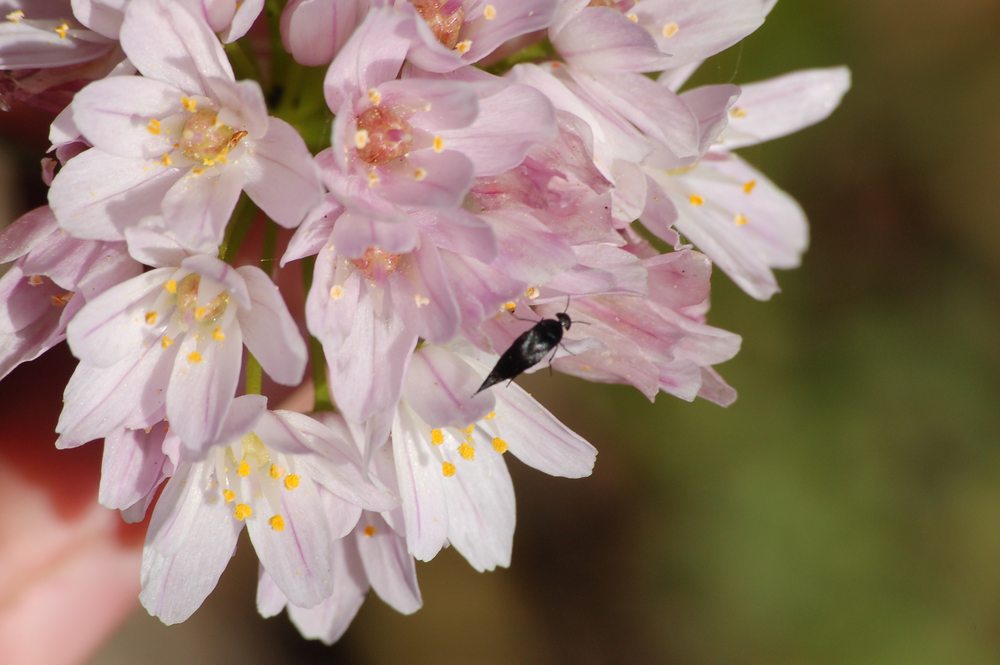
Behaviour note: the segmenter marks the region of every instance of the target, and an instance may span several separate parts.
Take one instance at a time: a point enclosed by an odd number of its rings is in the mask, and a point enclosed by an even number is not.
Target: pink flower
[[[294,227],[319,198],[320,186],[309,154],[298,132],[285,122],[268,116],[262,93],[256,82],[235,82],[229,62],[211,29],[179,5],[159,0],[136,0],[129,4],[121,31],[121,46],[143,77],[117,76],[92,83],[79,93],[73,103],[73,121],[93,148],[70,160],[53,181],[48,199],[61,225],[75,237],[109,240],[123,239],[124,229],[141,224],[163,227],[191,251],[214,252],[242,190],[269,216],[283,226]]]
[[[368,0],[291,0],[282,11],[280,26],[283,45],[296,61],[305,66],[318,66],[330,63],[351,36],[368,11]]]
[[[67,323],[85,303],[107,289],[140,273],[142,267],[128,256],[124,243],[112,243],[72,239],[59,229],[49,208],[44,206],[27,213],[0,232],[0,264],[15,261],[0,278],[0,379],[21,363],[34,359],[64,339]]]
[[[844,67],[797,72],[759,83],[745,85],[727,114],[728,123],[703,159],[692,168],[670,173],[653,167],[646,170],[670,197],[675,207],[676,227],[751,296],[765,301],[779,290],[772,269],[796,268],[808,241],[808,227],[804,213],[796,202],[761,173],[730,151],[783,136],[825,119],[837,107],[850,85],[849,73]]]
[[[143,552],[141,601],[148,611],[169,625],[186,619],[197,609],[216,584],[236,546],[237,538],[245,525],[263,569],[288,600],[302,607],[313,607],[334,593],[335,540],[345,536],[357,521],[362,507],[386,511],[397,499],[365,479],[357,452],[333,431],[305,415],[292,412],[263,410],[266,400],[259,396],[244,396],[235,400],[227,423],[221,434],[222,444],[210,448],[204,462],[180,462],[154,508]]]
[[[216,441],[236,388],[242,360],[244,342],[273,380],[291,386],[300,382],[306,362],[306,347],[275,285],[260,269],[248,266],[235,269],[211,256],[191,256],[169,266],[156,268],[108,290],[88,303],[69,324],[68,336],[71,349],[81,362],[66,388],[64,408],[57,426],[60,447],[70,447],[107,435],[123,427],[138,429],[153,426],[165,416],[188,450],[194,453]],[[144,260],[156,265],[151,249],[144,249]]]

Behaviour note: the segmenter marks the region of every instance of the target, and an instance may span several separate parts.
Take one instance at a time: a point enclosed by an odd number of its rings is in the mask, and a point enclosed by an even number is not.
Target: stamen
[[[628,20],[632,22],[637,24],[639,19],[637,15],[634,13],[629,13],[625,15]]]
[[[752,179],[743,183],[743,189],[744,193],[749,195],[755,188],[757,184],[757,180]]]
[[[248,477],[251,472],[251,468],[249,464],[246,460],[241,460],[237,470],[237,474],[242,477]]]
[[[187,359],[190,363],[195,364],[202,362],[203,358],[201,354],[197,351],[192,351],[187,357]]]
[[[367,96],[371,103],[376,106],[380,104],[382,99],[381,93],[375,88],[372,88],[367,91]]]
[[[166,335],[161,338],[161,348],[165,349],[170,347],[174,343],[173,339]]]
[[[66,39],[69,30],[69,26],[67,23],[63,22],[54,29],[57,35],[62,39]]]
[[[161,124],[159,120],[154,118],[149,121],[147,128],[148,132],[154,135],[159,135],[161,132]]]
[[[459,446],[458,451],[462,458],[471,461],[475,458],[475,448],[471,445],[467,443],[463,443]]]
[[[414,299],[416,306],[419,308],[426,306],[431,302],[429,298],[420,294],[415,294]]]
[[[513,301],[507,301],[501,308],[509,313],[514,313],[516,310],[516,303]]]
[[[364,535],[367,537],[373,537],[377,533],[377,529],[372,525],[367,525],[363,530]]]
[[[208,312],[207,307],[203,306],[197,306],[194,311],[194,316],[197,321],[203,320],[206,316]]]
[[[734,224],[737,226],[742,226],[747,225],[749,221],[747,217],[741,213],[737,213],[734,218]]]
[[[276,464],[272,464],[269,469],[269,476],[273,479],[277,479],[281,478],[284,474],[284,470],[280,466]]]
[[[170,279],[164,284],[164,288],[168,293],[172,294],[176,294],[177,290],[177,283],[175,279]]]
[[[329,292],[330,298],[334,300],[340,300],[344,295],[345,291],[341,285],[335,285],[331,287]]]
[[[414,180],[420,182],[426,179],[427,173],[426,169],[419,167],[414,170],[413,175]]]
[[[212,331],[212,339],[218,342],[221,342],[225,340],[226,336],[221,327],[217,327]]]
[[[28,282],[30,286],[40,286],[43,282],[43,276],[35,274],[28,277]]]
[[[19,9],[11,12],[6,15],[6,20],[12,23],[18,23],[24,18],[25,14],[24,10]]]
[[[223,496],[226,503],[232,503],[235,499],[235,492],[230,489],[223,489]]]
[[[367,130],[363,129],[359,129],[355,134],[355,145],[358,150],[361,150],[369,144],[370,140],[369,134]]]
[[[691,194],[689,198],[691,205],[696,206],[702,206],[705,202],[704,198],[699,195],[695,194]]]
[[[455,475],[456,471],[455,465],[450,462],[445,461],[442,465],[442,472],[443,476],[447,477],[451,477]]]
[[[169,153],[164,153],[160,160],[160,162],[163,166],[168,167],[172,165],[172,159]]]
[[[277,514],[268,519],[268,523],[271,529],[277,532],[283,531],[285,527],[285,523],[283,517]]]
[[[484,418],[484,420],[490,421],[496,418],[496,412],[494,411],[490,411]]]
[[[284,485],[287,490],[293,490],[298,487],[300,483],[300,479],[298,475],[294,474],[290,474],[285,477],[284,481]]]
[[[680,26],[675,22],[669,22],[663,25],[662,32],[663,37],[668,39],[673,37],[679,32]]]
[[[441,153],[444,149],[444,139],[440,135],[436,135],[433,140],[433,150],[437,153]]]
[[[442,445],[444,441],[443,431],[439,429],[431,429],[431,441],[433,445]]]
[[[734,118],[744,118],[747,114],[746,110],[738,106],[734,106],[730,111],[730,116]]]
[[[157,320],[158,316],[157,312],[151,311],[146,313],[144,318],[147,325],[155,325]]]
[[[505,453],[508,449],[508,444],[504,440],[499,437],[494,437],[492,440],[492,446],[496,452],[501,454]]]
[[[497,16],[497,12],[495,6],[491,4],[487,4],[484,8],[483,13],[485,20],[490,21],[494,20]]]
[[[457,43],[454,50],[463,55],[468,52],[471,48],[472,44],[472,40],[464,40]]]
[[[184,96],[180,100],[183,107],[187,112],[194,113],[197,109],[197,100]]]
[[[525,296],[530,300],[537,299],[540,295],[540,290],[536,287],[533,286],[528,288],[525,292]]]
[[[242,521],[252,516],[253,512],[252,508],[248,504],[241,503],[237,504],[234,510],[234,517],[238,520]]]

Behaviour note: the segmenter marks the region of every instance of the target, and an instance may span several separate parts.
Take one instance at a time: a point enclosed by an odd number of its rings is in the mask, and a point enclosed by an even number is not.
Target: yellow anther
[[[25,14],[23,10],[19,9],[11,12],[6,15],[6,20],[13,23],[18,23],[24,18]]]
[[[369,132],[365,129],[359,129],[355,134],[355,145],[358,150],[365,148],[370,142],[370,137]]]
[[[675,22],[669,22],[663,25],[661,34],[666,38],[671,38],[675,36],[681,27]]]
[[[513,301],[507,301],[501,308],[509,313],[515,313],[517,304]]]
[[[469,424],[464,430],[464,431],[467,435],[471,435],[475,430],[475,424]]]
[[[418,167],[413,171],[413,179],[419,182],[425,180],[428,172],[422,167]]]
[[[197,306],[194,311],[194,316],[197,321],[203,320],[206,316],[208,312],[208,308],[204,306]]]
[[[244,520],[252,516],[253,510],[249,505],[242,503],[235,505],[234,513],[234,517],[238,520]]]
[[[43,282],[43,277],[38,274],[29,276],[28,281],[29,285],[34,286],[40,286]]]
[[[508,445],[502,438],[498,437],[494,437],[492,441],[492,446],[496,452],[501,454],[505,453],[508,449]]]
[[[167,167],[172,165],[172,158],[169,153],[164,153],[160,160],[161,165]]]
[[[292,490],[298,487],[300,483],[300,479],[298,475],[294,474],[290,474],[285,477],[284,481],[284,485],[288,490]]]
[[[483,13],[484,18],[488,21],[491,21],[495,19],[497,15],[497,12],[495,6],[491,4],[487,4],[484,8]]]
[[[151,311],[146,313],[144,318],[147,325],[153,325],[156,323],[158,316],[157,312]]]
[[[474,459],[475,455],[475,448],[471,445],[467,443],[464,443],[459,446],[458,451],[462,458],[470,461]]]
[[[235,499],[235,492],[230,489],[223,489],[223,496],[226,503],[232,503]]]
[[[241,460],[238,466],[237,472],[239,476],[244,477],[248,477],[251,472],[251,468],[249,463],[245,460]]]
[[[73,295],[73,292],[67,292],[62,294],[50,296],[50,302],[52,306],[57,307],[63,307],[69,302]]]
[[[372,88],[367,91],[367,96],[371,103],[376,106],[380,104],[382,99],[381,93],[375,88]]]
[[[285,522],[282,516],[277,514],[268,519],[268,523],[271,529],[277,532],[283,531],[285,527]]]
[[[279,479],[284,475],[284,471],[281,467],[276,464],[271,464],[269,471],[269,476],[273,479]]]
[[[689,199],[691,205],[696,206],[702,206],[705,202],[704,198],[699,195],[695,194],[690,194]]]
[[[377,529],[372,525],[367,525],[363,530],[364,535],[367,537],[373,537],[377,533]]]
[[[734,106],[730,111],[730,116],[734,118],[744,118],[747,114],[746,110],[738,106]]]
[[[743,189],[744,193],[749,195],[755,188],[757,184],[757,180],[751,179],[742,184]]]
[[[749,220],[743,213],[737,213],[734,218],[734,224],[737,226],[743,226],[747,224]]]
[[[226,336],[221,327],[215,327],[212,333],[212,339],[218,342],[221,342],[225,340]]]
[[[419,294],[415,294],[414,299],[415,305],[419,308],[425,307],[430,303],[430,299],[423,295]]]
[[[56,33],[61,39],[65,39],[69,31],[69,25],[64,22],[53,29]]]
[[[378,185],[380,180],[377,173],[373,170],[368,172],[367,176],[369,187],[374,187]]]
[[[458,53],[463,55],[468,52],[471,48],[472,44],[472,40],[464,40],[456,43],[455,49]]]
[[[456,471],[455,465],[450,462],[445,461],[442,465],[442,472],[443,476],[447,477],[451,477],[455,475]]]
[[[187,112],[194,113],[197,109],[197,100],[184,96],[180,100],[183,107]]]
[[[189,363],[196,364],[202,362],[203,358],[201,354],[197,351],[193,351],[187,355],[187,359]]]
[[[177,283],[175,279],[170,279],[164,284],[164,288],[167,292],[172,294],[176,294],[177,290]]]
[[[496,412],[494,411],[490,411],[484,418],[485,420],[490,421],[496,418]]]
[[[440,445],[444,443],[444,438],[442,430],[438,429],[431,429],[431,441],[433,445]]]
[[[436,135],[433,140],[433,150],[437,153],[441,153],[444,149],[444,139],[440,135]]]
[[[525,296],[530,300],[537,299],[540,295],[540,290],[536,287],[532,286],[527,288],[525,292]]]
[[[173,339],[166,335],[161,338],[161,348],[165,349],[170,347],[174,343]]]
[[[634,23],[638,23],[639,18],[638,17],[635,13],[628,13],[630,14],[626,14],[626,18],[630,21]]]
[[[161,132],[161,124],[159,120],[155,118],[152,118],[147,125],[148,132],[154,135],[159,135]]]
[[[340,300],[344,295],[344,288],[340,285],[335,285],[331,287],[329,292],[330,298],[334,300]]]
[[[202,167],[195,167],[191,169],[190,173],[193,175],[197,176],[202,175],[205,171],[206,170]]]

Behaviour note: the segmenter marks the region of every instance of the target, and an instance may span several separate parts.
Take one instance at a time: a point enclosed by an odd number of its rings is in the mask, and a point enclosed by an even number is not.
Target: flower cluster
[[[579,478],[590,474],[597,452],[513,382],[478,390],[504,353],[502,380],[544,365],[593,381],[631,384],[652,400],[659,392],[728,405],[736,395],[713,368],[738,352],[740,338],[706,323],[713,264],[758,300],[778,291],[773,270],[795,267],[807,243],[807,223],[797,203],[732,151],[819,122],[835,108],[850,82],[843,68],[806,71],[747,86],[713,85],[678,92],[701,61],[737,42],[762,24],[774,0],[364,0],[296,0],[264,4],[263,0],[0,0],[0,101],[52,111],[51,150],[43,162],[49,202],[1,231],[0,262],[10,264],[0,280],[0,377],[66,339],[79,363],[65,390],[57,446],[105,442],[99,501],[137,522],[152,508],[142,566],[142,604],[167,624],[186,620],[214,588],[245,526],[261,563],[257,606],[266,617],[285,609],[304,635],[330,642],[342,635],[370,588],[402,613],[421,607],[414,566],[452,545],[480,572],[509,564],[515,523],[514,494],[505,454],[550,475]],[[311,415],[272,409],[265,394],[301,383],[309,365],[316,399]],[[276,267],[303,268],[305,298],[293,282],[274,279]],[[559,321],[552,337],[538,334],[542,320]]]

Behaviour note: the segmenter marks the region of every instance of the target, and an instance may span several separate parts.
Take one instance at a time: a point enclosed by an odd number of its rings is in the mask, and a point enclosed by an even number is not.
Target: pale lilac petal
[[[344,634],[363,602],[368,588],[356,553],[342,541],[338,541],[333,544],[334,554],[331,575],[333,586],[332,594],[315,607],[305,608],[292,604],[287,607],[290,619],[304,637],[311,639],[317,639],[328,645],[334,643]]]
[[[438,250],[431,243],[425,243],[409,255],[410,266],[393,281],[393,295],[402,317],[421,337],[430,342],[444,342],[450,340],[458,331],[460,310],[447,280]]]
[[[116,76],[93,82],[75,95],[73,103],[73,121],[86,140],[98,149],[124,157],[147,159],[157,158],[172,151],[174,139],[161,129],[150,130],[152,120],[159,121],[183,111],[182,101],[183,93],[170,84],[139,76]]]
[[[481,572],[493,569],[497,566],[509,567],[515,526],[515,501],[512,483],[503,457],[486,444],[476,447],[475,459],[458,461],[456,475],[444,479],[445,500],[448,504],[448,540],[467,560],[473,568]]]
[[[162,451],[162,444],[166,429],[165,424],[159,424],[150,431],[120,429],[105,438],[98,500],[104,507],[115,509],[127,509],[148,495],[162,478],[162,469],[166,458]]]
[[[614,9],[602,7],[592,7],[584,10],[552,36],[552,41],[561,56],[575,67],[593,71],[602,70],[613,72],[641,72],[661,70],[673,65],[673,59],[660,52],[654,40],[646,30],[630,21],[625,15]]]
[[[369,89],[396,78],[410,47],[410,40],[402,28],[411,19],[387,6],[371,9],[332,63],[324,79],[324,94],[330,110],[339,111],[345,102],[352,101],[357,94],[363,94]]]
[[[679,237],[673,226],[677,219],[678,215],[676,207],[671,199],[662,189],[656,181],[647,176],[646,181],[646,188],[645,207],[640,217],[641,224],[657,237],[671,246],[676,246],[679,242]]]
[[[546,97],[532,87],[521,85],[508,85],[493,95],[480,99],[479,113],[473,123],[467,127],[450,130],[444,133],[446,148],[461,152],[472,160],[476,177],[499,174],[520,164],[530,149],[537,144],[547,142],[556,136],[556,129],[554,109]]]
[[[182,246],[173,238],[165,234],[162,230],[144,227],[131,227],[125,229],[124,234],[129,254],[139,262],[149,266],[159,267],[178,266],[190,255],[189,251]]]
[[[246,520],[249,535],[261,564],[276,583],[290,603],[306,607],[317,605],[332,592],[332,560],[331,542],[316,486],[309,478],[303,477],[296,490],[278,492],[279,505],[257,502],[258,509]],[[281,515],[285,527],[279,531],[271,527],[269,519],[274,515]]]
[[[710,278],[712,267],[710,260],[701,253],[687,249],[679,251],[670,252],[652,257],[643,261],[649,276],[649,296],[651,301],[677,311],[681,311],[685,308],[706,302],[710,294]]]
[[[404,392],[407,402],[422,419],[433,427],[453,426],[462,428],[481,419],[494,408],[494,400],[491,392],[483,392],[473,396],[482,381],[480,375],[457,355],[441,347],[428,345],[423,347],[414,354],[404,382]]]
[[[410,153],[406,159],[407,169],[392,170],[384,169],[379,171],[379,182],[375,190],[386,199],[400,205],[439,207],[451,207],[459,205],[471,187],[474,175],[474,166],[470,159],[463,154],[452,150],[436,153],[428,149]]]
[[[406,329],[401,318],[391,309],[387,316],[376,315],[371,296],[366,292],[357,302],[353,315],[353,327],[341,345],[332,348],[328,345],[323,345],[330,368],[330,387],[339,408],[350,420],[363,421],[375,413],[393,407],[400,393],[403,375],[417,338],[415,333]],[[335,308],[343,306],[345,298],[328,305]],[[314,329],[314,333],[323,341],[323,333]]]
[[[171,429],[177,433],[189,448],[201,448],[218,442],[217,438],[238,383],[242,358],[242,338],[238,324],[224,328],[225,337],[223,341],[209,340],[202,342],[194,335],[186,335],[179,347],[166,395],[167,415]],[[200,352],[200,359],[195,360],[191,353]]]
[[[31,285],[27,276],[18,264],[10,268],[0,279],[0,332],[17,332],[29,326],[52,309],[50,298],[59,295],[59,291],[52,282]]]
[[[72,18],[65,7],[61,15],[54,13],[47,17],[33,7],[28,7],[26,13],[29,18],[49,18],[53,29],[42,28],[27,21],[16,22],[5,19],[0,25],[0,70],[17,70],[71,66],[95,60],[113,49],[113,43],[75,24],[70,24],[65,39],[53,30],[60,20]],[[10,11],[10,3],[3,3],[4,16]]]
[[[64,392],[64,404],[56,429],[61,435],[56,446],[63,448],[76,446],[107,435],[122,425],[134,424],[143,427],[155,424],[163,405],[165,384],[176,353],[175,346],[164,351],[157,343],[136,356],[128,356],[110,368],[96,368],[81,363],[71,377]]]
[[[224,43],[231,43],[239,39],[247,34],[262,11],[265,3],[265,0],[242,0],[236,3],[237,7],[228,28],[222,31],[220,37]]]
[[[242,523],[236,520],[217,489],[211,489],[209,465],[183,466],[167,484],[154,509],[143,550],[141,603],[149,613],[169,625],[183,621],[190,617],[214,588],[234,551]]]
[[[555,275],[576,264],[576,257],[572,249],[560,235],[551,231],[531,215],[516,209],[494,211],[480,215],[492,226],[500,250],[495,265],[509,275],[528,284],[536,285],[545,283]]]
[[[145,216],[159,214],[164,195],[184,174],[180,169],[164,168],[159,162],[120,157],[91,148],[69,161],[55,177],[49,192],[49,203],[62,228],[77,238],[103,240],[122,240],[122,230]]]
[[[209,96],[222,107],[217,120],[231,127],[246,130],[249,135],[242,140],[248,143],[255,143],[266,135],[269,123],[268,108],[260,83],[255,80],[243,80],[234,82],[230,79],[213,77],[206,79]],[[238,159],[233,159],[232,164],[242,160],[242,156]]]
[[[259,614],[264,618],[270,618],[275,616],[285,609],[287,604],[287,600],[284,595],[264,568],[260,565],[258,573],[258,583],[256,595],[256,603]]]
[[[343,207],[331,196],[326,195],[317,206],[312,209],[303,222],[296,230],[289,242],[280,262],[282,268],[289,262],[318,254],[325,244],[329,241],[335,222],[343,211]]]
[[[382,95],[382,104],[401,104],[404,108],[411,107],[421,110],[411,116],[409,120],[414,127],[430,132],[459,129],[469,126],[475,119],[479,111],[479,101],[475,86],[463,82],[441,79],[409,78],[385,82],[377,88]]]
[[[363,511],[360,506],[355,503],[348,501],[325,489],[324,485],[320,484],[320,492],[323,504],[323,511],[327,520],[331,538],[340,539],[349,535],[356,527]],[[397,497],[393,506],[398,505]]]
[[[423,603],[417,580],[415,562],[407,550],[405,540],[394,532],[379,514],[366,511],[356,528],[355,541],[365,573],[372,587],[385,602],[403,614],[410,614],[418,610]]]
[[[171,268],[159,268],[145,273],[111,288],[87,303],[70,323],[67,330],[70,346],[75,356],[96,367],[109,367],[149,343],[159,336],[157,332],[146,320],[146,315],[153,311],[152,307],[156,298],[175,271]]]
[[[553,476],[576,478],[589,476],[592,471],[597,453],[596,449],[585,440],[564,425],[517,384],[513,383],[499,391],[495,391],[497,400],[495,425],[497,434],[506,442],[511,452],[527,465]]]
[[[713,368],[702,368],[702,381],[698,396],[724,407],[731,405],[736,400],[737,394],[735,390],[725,382],[725,381]]]
[[[301,334],[278,288],[261,269],[250,266],[236,268],[247,284],[252,303],[250,310],[241,310],[238,315],[246,346],[271,378],[284,385],[296,385],[301,381],[307,361],[307,349]]]
[[[406,540],[410,553],[419,560],[427,561],[433,558],[445,544],[448,534],[448,506],[443,482],[451,480],[442,476],[442,461],[430,444],[430,432],[418,429],[415,415],[406,407],[398,409],[393,426],[393,442],[392,446],[406,532]]]
[[[243,276],[231,265],[213,256],[207,255],[195,255],[187,258],[180,264],[182,268],[209,278],[209,281],[202,280],[199,286],[198,302],[202,305],[207,304],[210,300],[223,291],[228,291],[241,308],[249,308],[251,304],[250,296]]]
[[[392,218],[386,219],[373,215],[349,210],[341,215],[334,226],[330,240],[336,249],[338,255],[353,258],[361,258],[369,248],[376,247],[388,253],[402,254],[411,251],[417,244],[417,228],[413,220]]]
[[[719,136],[726,128],[729,121],[729,113],[730,109],[740,95],[740,87],[732,85],[724,84],[718,85],[703,86],[684,93],[681,98],[698,120],[699,128],[699,152],[703,153],[718,142]]]
[[[167,0],[146,0],[142,2],[130,2],[126,10],[125,19],[120,32],[121,45],[130,60],[144,76],[171,83],[185,92],[206,94],[208,88],[204,80],[210,78],[234,79],[233,71],[218,39],[205,22],[197,19],[178,3]]]
[[[672,56],[669,67],[677,67],[705,59],[736,43],[755,30],[764,22],[766,1],[758,0],[703,0],[693,3],[688,0],[645,0],[642,4],[633,8],[639,19],[639,23],[650,30],[661,51]]]
[[[286,49],[298,63],[307,66],[318,66],[330,63],[352,34],[361,16],[361,9],[357,0],[291,0],[282,12],[280,27],[282,42]]]
[[[498,251],[496,239],[491,226],[480,217],[460,208],[455,210],[441,209],[418,209],[409,213],[409,217],[419,225],[423,243],[429,241],[438,248],[487,263],[495,259]]]
[[[594,295],[614,293],[641,295],[646,295],[646,271],[635,255],[623,249],[608,245],[584,245],[573,248],[577,258],[577,265],[546,282],[546,287],[555,291],[573,295]]]
[[[837,107],[851,85],[850,71],[843,67],[799,71],[758,83],[743,85],[737,104],[741,112],[731,115],[729,125],[722,137],[722,147],[729,150],[760,143],[790,134],[827,118]]]
[[[41,206],[24,214],[11,224],[0,230],[0,264],[8,263],[28,253],[42,241],[52,234],[58,231],[56,220],[48,206]]]
[[[255,427],[267,413],[267,399],[264,395],[248,394],[237,397],[231,402],[221,429],[218,436],[218,441],[234,441],[255,430]],[[194,452],[190,449],[185,448],[185,460],[189,459],[187,453]]]
[[[191,170],[166,193],[162,203],[163,216],[171,234],[184,246],[195,252],[214,253],[222,242],[226,226],[239,198],[243,185],[243,174],[233,168],[222,168],[203,172]]]
[[[245,182],[243,186],[250,198],[272,219],[280,225],[289,228],[298,225],[306,215],[321,200],[322,190],[316,168],[302,138],[295,129],[283,121],[270,117],[266,135],[254,143],[253,153],[244,156],[239,164],[243,172]]]
[[[124,15],[124,10],[128,0],[72,0],[71,5],[74,16],[88,28],[110,39],[118,39],[121,25]]]

